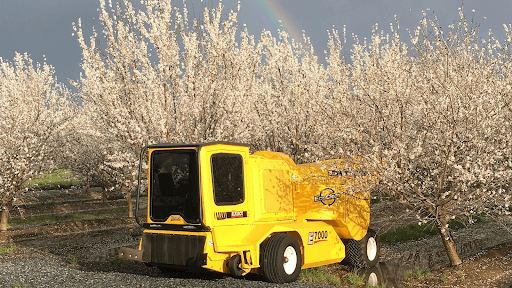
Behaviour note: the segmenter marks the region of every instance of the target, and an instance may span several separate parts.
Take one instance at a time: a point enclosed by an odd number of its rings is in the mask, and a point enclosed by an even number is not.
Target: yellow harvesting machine
[[[296,165],[290,157],[280,152],[261,151],[250,154],[248,145],[235,143],[216,142],[204,144],[155,144],[144,147],[141,156],[147,149],[149,156],[147,221],[143,224],[144,230],[138,249],[123,247],[118,254],[120,258],[141,261],[164,272],[181,267],[200,267],[237,276],[253,273],[261,273],[268,281],[276,283],[292,282],[298,278],[301,269],[316,267],[345,260],[358,267],[372,267],[377,263],[379,255],[379,244],[375,232],[368,229],[370,218],[369,193],[363,189],[359,192],[347,193],[344,188],[352,181],[357,181],[350,174],[341,160],[334,160]],[[139,165],[139,179],[142,170]]]

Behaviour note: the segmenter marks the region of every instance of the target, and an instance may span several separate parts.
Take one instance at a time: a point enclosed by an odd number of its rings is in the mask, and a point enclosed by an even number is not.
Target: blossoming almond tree
[[[76,85],[80,90],[84,103],[92,107],[90,115],[96,130],[115,147],[115,152],[108,156],[104,167],[113,171],[118,171],[116,181],[129,200],[131,188],[135,183],[135,175],[139,151],[144,144],[163,142],[176,143],[221,140],[243,141],[248,135],[246,127],[250,119],[245,115],[249,113],[256,68],[261,57],[256,50],[253,37],[248,35],[246,29],[241,30],[239,43],[236,39],[236,12],[231,11],[227,20],[221,21],[222,3],[215,9],[205,9],[202,23],[195,21],[189,26],[186,5],[182,12],[173,9],[169,1],[148,0],[143,2],[145,10],[135,10],[130,1],[121,1],[116,7],[101,1],[100,19],[103,26],[103,39],[95,31],[87,44],[79,23],[75,28],[82,50],[84,75]],[[99,39],[106,40],[106,48],[103,52],[96,44]]]
[[[346,73],[347,65],[333,58],[328,64],[339,66],[328,67],[333,79],[339,79],[344,92],[337,95],[338,103],[329,103],[343,112],[338,122],[348,126],[341,131],[350,139],[344,142],[345,150],[374,159],[372,168],[379,173],[382,185],[387,187],[387,192],[416,212],[421,224],[432,220],[439,229],[441,238],[451,264],[456,265],[462,263],[456,252],[454,239],[449,230],[449,220],[459,216],[471,217],[474,213],[485,212],[508,213],[507,209],[510,202],[510,191],[503,189],[512,175],[512,169],[510,161],[510,113],[505,108],[511,100],[506,97],[511,91],[507,81],[500,69],[503,63],[497,41],[491,37],[491,41],[482,40],[478,33],[478,26],[468,24],[461,8],[459,21],[444,34],[435,18],[430,20],[426,15],[417,28],[411,32],[411,49],[403,43],[398,32],[398,22],[390,37],[375,30],[370,44],[356,44],[351,52],[352,63],[348,69],[350,76]],[[341,45],[341,41],[337,41],[338,50]]]
[[[70,116],[70,109],[73,104],[70,98],[70,93],[58,83],[53,75],[54,69],[46,63],[34,65],[28,55],[16,53],[13,63],[0,58],[0,196],[2,212],[0,230],[3,231],[7,230],[8,214],[14,199],[27,189],[26,182],[32,177],[39,175],[51,167],[51,160],[48,152],[53,149],[54,137],[63,129],[67,129],[64,125]]]
[[[254,114],[248,116],[255,120],[250,123],[251,141],[257,150],[264,150],[281,151],[291,156],[295,162],[313,161],[325,156],[325,147],[329,147],[330,137],[325,132],[325,123],[322,111],[315,106],[315,99],[325,97],[326,91],[327,75],[324,68],[318,62],[308,38],[304,35],[304,45],[298,43],[291,39],[285,31],[280,30],[277,39],[268,31],[264,31],[258,44],[264,60],[258,67],[255,94],[253,100]]]
[[[75,113],[74,116],[68,123],[69,129],[61,132],[55,142],[57,146],[51,151],[56,166],[62,169],[69,169],[75,175],[82,180],[85,185],[88,193],[91,184],[98,186],[103,188],[103,201],[107,202],[107,192],[116,188],[115,172],[104,166],[107,159],[116,149],[110,146],[112,142],[101,133],[94,129],[94,123],[92,118],[89,114],[89,107],[83,102],[81,106]]]

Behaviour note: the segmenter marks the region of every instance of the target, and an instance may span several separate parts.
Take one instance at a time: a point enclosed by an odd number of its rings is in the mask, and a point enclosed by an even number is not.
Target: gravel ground
[[[149,287],[331,287],[326,285],[321,285],[299,281],[293,283],[277,285],[265,282],[259,275],[250,275],[241,279],[237,279],[230,276],[201,270],[197,271],[188,271],[172,274],[164,274],[155,268],[147,267],[140,263],[134,263],[126,261],[115,261],[115,256],[119,247],[137,244],[140,233],[140,229],[122,230],[97,233],[86,235],[77,235],[72,238],[66,238],[32,241],[17,244],[18,248],[10,253],[0,255],[0,287]],[[73,256],[77,261],[76,265],[72,263]]]
[[[164,275],[155,268],[143,267],[113,267],[100,271],[79,265],[75,267],[69,265],[58,259],[33,259],[29,261],[18,260],[4,261],[0,266],[0,283],[8,284],[2,287],[129,287],[328,287],[299,281],[290,284],[278,285],[264,282],[256,279],[248,280],[231,278],[215,273],[207,273],[195,274],[190,272],[179,275]]]
[[[205,271],[188,271],[172,274],[164,274],[155,268],[147,267],[140,263],[115,261],[118,247],[137,245],[141,234],[141,228],[128,228],[84,234],[77,234],[72,232],[98,228],[84,220],[73,227],[61,222],[59,230],[70,234],[57,238],[48,239],[43,232],[42,237],[33,237],[29,240],[15,243],[19,248],[8,254],[0,254],[0,287],[333,287],[299,281],[290,284],[278,285],[265,282],[259,275],[249,275],[241,280],[227,275]],[[406,276],[407,272],[425,268],[449,273],[448,262],[440,237],[438,235],[393,246],[383,245],[380,267],[382,275],[397,287],[398,279]],[[474,257],[479,252],[504,243],[512,243],[512,218],[504,217],[493,223],[479,224],[453,232],[459,254],[465,263],[475,262]],[[384,231],[397,225],[405,225],[416,221],[411,217],[403,216],[403,208],[394,203],[380,203],[372,206],[372,228],[378,231]],[[501,281],[510,276],[512,272],[502,268],[496,268]],[[101,225],[116,226],[113,220],[102,219]],[[439,287],[430,282],[422,286],[414,282],[412,287]],[[476,287],[453,282],[449,287]],[[489,262],[495,263],[507,257],[501,256]],[[52,235],[57,235],[47,225],[46,229]],[[466,268],[474,272],[476,265]],[[479,267],[484,267],[487,262],[482,262]],[[347,271],[339,273],[341,278]],[[341,266],[334,269],[345,269]],[[73,259],[77,260],[75,265]]]

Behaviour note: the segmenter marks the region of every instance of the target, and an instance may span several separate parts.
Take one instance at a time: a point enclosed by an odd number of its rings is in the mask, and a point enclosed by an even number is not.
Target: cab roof
[[[147,145],[147,148],[153,149],[154,148],[164,148],[185,147],[196,147],[200,148],[206,146],[210,146],[220,144],[238,146],[246,147],[250,147],[250,144],[239,143],[235,142],[221,141],[214,141],[216,142],[198,143],[181,144],[173,143],[159,143]]]

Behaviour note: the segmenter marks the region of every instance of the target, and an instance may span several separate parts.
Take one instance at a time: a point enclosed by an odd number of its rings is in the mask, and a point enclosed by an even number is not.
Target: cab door
[[[206,225],[213,227],[232,225],[242,225],[250,223],[253,216],[249,210],[251,199],[249,181],[250,173],[248,173],[247,160],[249,154],[247,146],[237,146],[222,144],[217,144],[211,146],[203,147],[200,152],[201,162],[201,184],[204,203],[204,213],[203,217]]]

